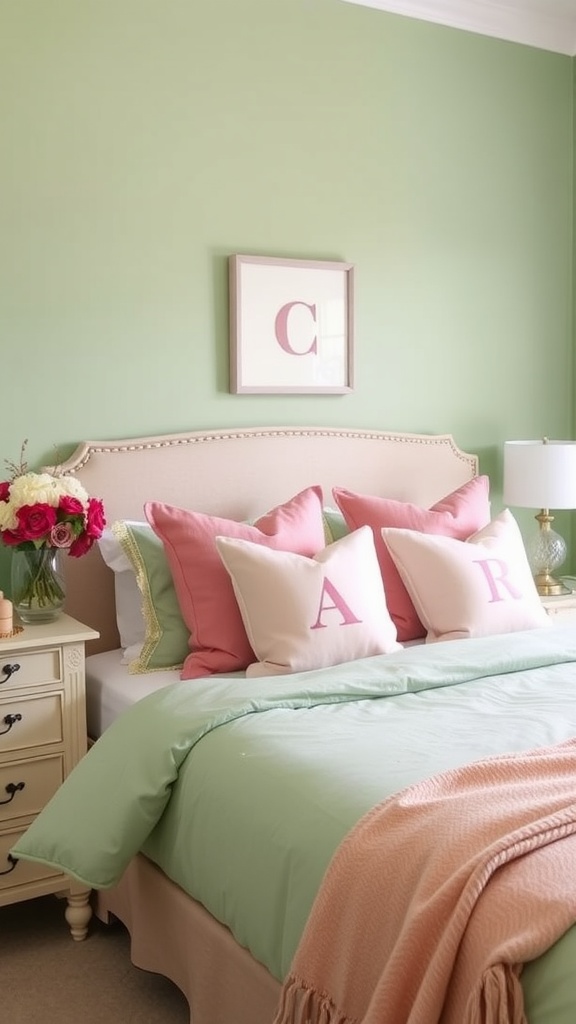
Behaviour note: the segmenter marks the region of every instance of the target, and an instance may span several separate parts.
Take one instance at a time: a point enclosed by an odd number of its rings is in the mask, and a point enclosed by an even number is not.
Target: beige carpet
[[[10,1024],[189,1024],[190,1017],[187,1002],[178,989],[166,979],[135,968],[130,962],[128,933],[120,924],[105,926],[93,917],[88,938],[80,943],[72,941],[64,915],[64,901],[51,896],[0,908],[0,1021]]]

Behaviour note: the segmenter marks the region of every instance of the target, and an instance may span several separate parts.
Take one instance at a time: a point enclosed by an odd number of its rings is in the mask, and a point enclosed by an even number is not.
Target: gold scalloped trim
[[[141,596],[141,608],[145,624],[145,637],[140,654],[129,662],[128,669],[129,674],[145,674],[155,671],[166,671],[172,669],[180,669],[182,665],[163,666],[155,668],[150,668],[149,663],[162,638],[163,633],[157,617],[145,565],[138,547],[135,543],[126,521],[118,520],[111,524],[112,532],[121,545],[133,567],[137,583]]]

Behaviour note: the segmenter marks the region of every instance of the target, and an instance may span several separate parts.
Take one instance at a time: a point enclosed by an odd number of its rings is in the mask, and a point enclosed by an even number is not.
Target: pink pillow
[[[164,545],[182,615],[190,634],[191,653],[186,657],[181,673],[181,679],[197,678],[215,673],[244,669],[255,657],[248,641],[229,577],[217,551],[214,540],[217,535],[241,538],[277,549],[294,551],[310,557],[325,546],[322,511],[322,492],[320,487],[310,487],[268,513],[250,525],[182,509],[157,502],[146,503],[144,510],[148,521]]]
[[[349,528],[353,530],[365,525],[372,526],[389,612],[397,628],[399,642],[403,642],[425,636],[425,630],[383,540],[380,532],[382,527],[400,528],[456,538],[463,540],[490,522],[489,477],[478,476],[465,484],[428,509],[410,503],[373,496],[366,496],[338,488],[333,489],[333,496],[344,517]]]
[[[396,639],[396,629],[387,611],[382,582],[371,529],[365,527],[335,542],[310,559],[297,554],[272,550],[245,540],[216,537],[218,551],[231,577],[238,604],[249,640],[258,660],[247,668],[247,676],[275,675],[321,668],[360,658],[389,653],[401,648]]]
[[[414,531],[384,528],[382,534],[428,633],[427,640],[431,641],[490,635],[549,626],[551,620],[543,608],[529,566],[520,530],[512,514],[506,509],[486,527],[464,541],[446,537],[425,535]]]

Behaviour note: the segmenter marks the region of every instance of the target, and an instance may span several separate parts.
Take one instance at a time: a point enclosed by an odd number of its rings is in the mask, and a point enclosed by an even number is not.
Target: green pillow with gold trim
[[[340,510],[330,507],[323,507],[323,515],[326,543],[330,544],[348,535],[350,530],[343,515]]]
[[[111,528],[133,568],[142,600],[142,610],[145,626],[145,636],[140,654],[129,662],[129,672],[135,674],[171,669],[180,669],[189,652],[189,631],[182,618],[163,544],[148,524],[122,521],[116,521]]]

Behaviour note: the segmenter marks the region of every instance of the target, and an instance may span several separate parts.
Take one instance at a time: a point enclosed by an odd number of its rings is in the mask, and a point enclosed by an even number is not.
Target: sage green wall
[[[108,438],[191,428],[294,423],[451,432],[463,447],[477,451],[498,495],[501,445],[505,437],[570,436],[572,425],[572,60],[566,57],[329,0],[0,0],[0,320],[2,399],[0,457],[15,459],[26,436],[32,465],[53,458],[52,444],[66,455],[82,437]],[[228,393],[227,255],[236,252],[352,261],[356,267],[356,390],[349,396],[233,396]]]

